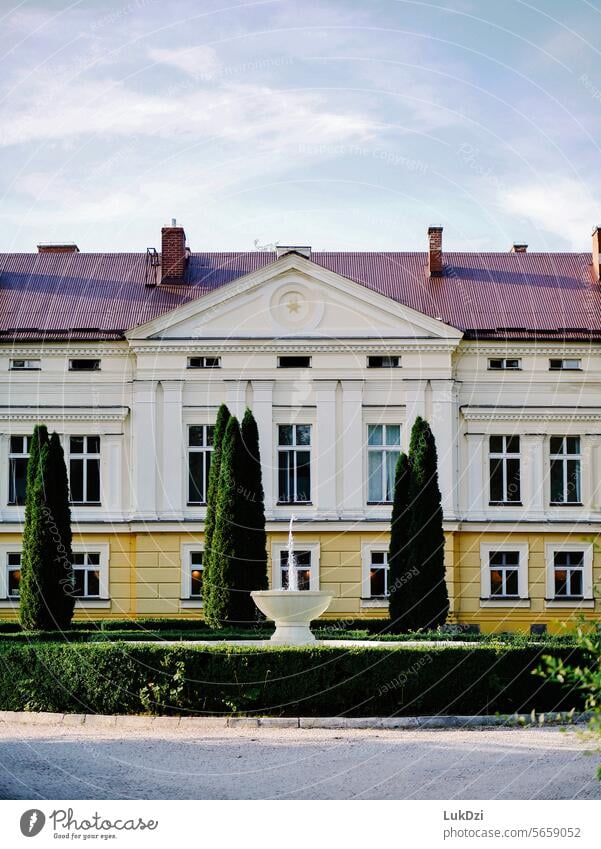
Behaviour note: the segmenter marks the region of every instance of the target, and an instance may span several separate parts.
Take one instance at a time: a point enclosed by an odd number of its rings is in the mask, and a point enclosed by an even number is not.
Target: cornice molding
[[[465,420],[470,421],[588,421],[601,421],[601,408],[576,409],[567,407],[563,409],[553,408],[532,408],[528,409],[491,407],[486,409],[476,409],[462,406],[461,412]]]
[[[426,352],[436,350],[451,351],[456,348],[456,343],[433,338],[432,342],[423,339],[414,343],[409,340],[398,341],[394,340],[386,340],[375,342],[356,342],[351,341],[347,344],[305,340],[288,340],[280,342],[249,342],[239,343],[199,340],[197,342],[188,340],[176,344],[171,340],[145,340],[140,343],[130,342],[133,353],[154,353],[158,351],[186,353],[223,352],[255,352],[260,351],[273,353],[305,351],[309,352],[364,353],[384,352],[388,354],[413,351]]]
[[[83,346],[64,345],[60,343],[49,343],[25,347],[16,343],[0,343],[0,351],[6,355],[18,354],[19,357],[47,357],[51,356],[58,357],[78,356],[113,357],[127,357],[131,354],[126,342],[120,341],[112,343],[103,342],[95,344],[88,342]]]
[[[592,356],[601,356],[601,344],[584,340],[580,343],[571,342],[567,344],[553,343],[548,341],[538,342],[534,340],[529,342],[509,339],[504,343],[497,340],[488,344],[481,341],[474,341],[465,338],[459,345],[459,356],[476,353],[508,357],[512,355],[531,355],[535,356],[544,355],[568,355],[572,354],[582,356],[585,352]]]
[[[46,421],[123,421],[129,413],[129,407],[121,407],[108,409],[98,408],[77,409],[66,407],[62,408],[52,407],[48,408],[42,407],[35,408],[12,407],[8,408],[0,408],[0,421],[34,421],[38,422],[42,419]]]

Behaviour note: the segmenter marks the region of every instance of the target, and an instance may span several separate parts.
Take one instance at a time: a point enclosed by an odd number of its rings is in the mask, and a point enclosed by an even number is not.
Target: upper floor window
[[[551,504],[576,504],[581,502],[581,471],[580,438],[555,436],[550,438],[550,498]]]
[[[517,358],[490,358],[488,361],[488,370],[521,370],[521,359]]]
[[[278,501],[282,503],[308,503],[311,499],[311,425],[305,424],[296,425],[278,425]]]
[[[490,504],[520,503],[520,441],[519,436],[496,436],[490,436],[489,447],[490,495]]]
[[[69,371],[93,371],[100,370],[101,359],[83,358],[78,359],[69,359]]]
[[[101,556],[99,552],[89,552],[74,552],[72,561],[74,577],[74,596],[81,598],[100,598],[101,574]]]
[[[74,504],[100,504],[100,436],[71,436],[69,442],[69,477],[71,500]]]
[[[8,503],[12,505],[23,505],[25,501],[26,489],[27,467],[29,456],[30,441],[31,437],[27,436],[10,436],[9,459],[9,492]]]
[[[187,363],[187,367],[191,369],[204,369],[221,368],[221,358],[217,356],[199,356],[197,357],[189,357]]]
[[[368,356],[367,363],[368,368],[396,368],[400,367],[400,356]]]
[[[554,575],[554,595],[556,599],[574,598],[582,600],[584,593],[584,551],[554,551],[553,559]]]
[[[214,429],[212,425],[191,425],[188,430],[188,504],[205,504],[207,499],[208,478],[213,447],[213,435]]]
[[[581,370],[581,359],[549,359],[549,369],[554,371],[563,370]]]
[[[515,598],[519,597],[519,585],[520,553],[517,551],[491,551],[489,555],[490,583],[490,596],[493,598]]]
[[[368,425],[368,503],[392,503],[394,492],[395,470],[400,451],[401,427],[397,424],[380,424],[376,425]]]
[[[6,568],[7,572],[7,580],[6,585],[8,598],[18,598],[20,585],[21,573],[21,552],[8,552]]]
[[[311,587],[311,551],[298,550],[300,551],[294,551],[295,568],[296,572],[298,590],[309,590]],[[281,589],[287,589],[289,585],[289,558],[287,550],[282,550],[280,554]]]
[[[11,359],[9,366],[10,370],[17,370],[21,371],[28,370],[40,370],[41,366],[41,359]]]
[[[311,356],[293,355],[291,356],[278,356],[278,368],[311,368]]]

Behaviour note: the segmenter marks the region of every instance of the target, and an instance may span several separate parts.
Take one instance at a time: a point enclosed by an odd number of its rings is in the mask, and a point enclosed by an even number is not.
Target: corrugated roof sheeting
[[[385,253],[352,253],[318,252],[311,255],[315,263],[434,318],[439,318],[473,336],[531,338],[533,331],[559,332],[567,338],[592,338],[601,333],[601,286],[592,276],[591,255],[574,253],[444,253],[445,273],[440,277],[428,277],[426,252]],[[196,253],[191,255],[185,283],[145,287],[145,253],[0,254],[0,335],[47,339],[53,334],[86,334],[85,338],[115,338],[128,329],[155,318],[276,261],[273,252],[256,251],[240,253]]]

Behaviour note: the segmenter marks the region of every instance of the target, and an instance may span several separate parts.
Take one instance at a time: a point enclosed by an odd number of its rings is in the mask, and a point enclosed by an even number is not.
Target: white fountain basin
[[[332,593],[317,591],[264,590],[252,592],[251,596],[259,610],[269,619],[275,621],[276,629],[270,640],[273,644],[301,645],[314,642],[315,638],[309,627],[311,620],[316,619],[326,611],[333,597]]]

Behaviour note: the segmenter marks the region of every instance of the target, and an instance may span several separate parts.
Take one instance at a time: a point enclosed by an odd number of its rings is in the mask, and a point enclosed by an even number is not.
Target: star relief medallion
[[[269,309],[274,325],[280,332],[297,333],[305,331],[313,331],[320,323],[324,310],[324,305],[318,297],[317,289],[304,281],[296,280],[288,280],[274,288],[270,294]]]
[[[290,313],[298,313],[300,309],[299,301],[295,298],[290,298],[287,303],[287,308]]]

